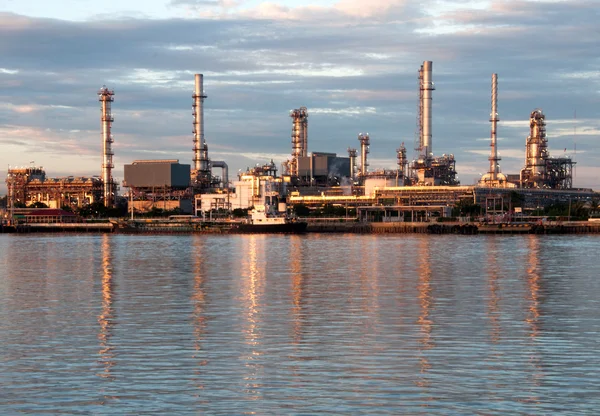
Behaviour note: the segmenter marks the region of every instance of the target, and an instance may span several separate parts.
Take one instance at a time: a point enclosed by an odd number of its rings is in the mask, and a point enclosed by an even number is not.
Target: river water
[[[0,414],[274,414],[596,414],[600,405],[600,280],[598,276],[599,236],[528,236],[326,235],[284,236],[246,235],[225,236],[205,235],[0,235]]]

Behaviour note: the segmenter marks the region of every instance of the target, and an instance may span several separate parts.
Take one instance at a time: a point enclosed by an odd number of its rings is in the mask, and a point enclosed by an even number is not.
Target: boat
[[[307,226],[307,222],[302,221],[272,212],[268,205],[257,205],[252,209],[250,217],[247,222],[240,223],[234,226],[231,230],[232,233],[276,233],[297,234],[306,232]]]

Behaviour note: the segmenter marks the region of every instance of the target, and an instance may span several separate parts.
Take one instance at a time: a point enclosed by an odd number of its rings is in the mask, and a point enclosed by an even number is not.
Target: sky
[[[324,1],[200,0],[55,0],[0,0],[0,195],[6,192],[5,180],[8,167],[43,166],[49,177],[101,175],[100,106],[96,92],[104,85],[113,90],[114,177],[122,182],[124,165],[138,159],[178,159],[182,163],[193,164],[192,97],[195,72],[204,74],[205,104],[205,134],[210,159],[227,162],[231,177],[248,167],[273,161],[278,165],[290,157],[292,121],[288,111],[303,106],[308,107],[308,152],[333,152],[347,157],[347,147],[359,148],[358,133],[370,133],[370,169],[396,169],[396,149],[405,142],[410,160],[418,155],[414,150],[418,97],[417,71],[424,60],[433,61],[433,106],[432,139],[433,155],[454,154],[460,183],[469,186],[489,169],[490,135],[490,90],[492,73],[498,73],[498,149],[502,173],[517,173],[523,167],[530,112],[540,107],[546,116],[550,155],[556,157],[571,156],[576,162],[574,186],[600,190],[600,5],[598,0],[517,0],[475,1],[451,0],[328,0]]]

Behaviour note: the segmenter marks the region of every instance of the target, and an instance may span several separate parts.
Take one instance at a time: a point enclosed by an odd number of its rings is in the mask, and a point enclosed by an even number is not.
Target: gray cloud
[[[486,171],[488,144],[479,138],[489,137],[490,73],[499,73],[499,113],[502,121],[526,121],[522,129],[499,126],[500,149],[524,149],[528,114],[539,106],[547,115],[551,152],[558,155],[574,147],[573,138],[564,128],[553,137],[553,120],[569,120],[577,112],[579,134],[576,139],[578,167],[599,165],[597,108],[600,100],[600,48],[594,1],[559,3],[513,1],[506,7],[487,11],[457,10],[433,17],[416,8],[405,6],[366,20],[332,9],[320,11],[300,10],[287,20],[261,19],[240,12],[221,19],[173,19],[165,20],[119,19],[76,23],[0,13],[0,101],[11,106],[0,106],[0,126],[6,141],[12,141],[10,154],[3,152],[2,162],[27,164],[30,149],[72,155],[76,142],[78,151],[98,155],[98,163],[89,166],[89,174],[97,174],[100,159],[99,108],[95,91],[104,84],[115,90],[114,114],[115,160],[118,166],[140,158],[164,157],[171,152],[184,163],[192,162],[191,101],[194,73],[205,73],[206,107],[206,136],[211,157],[227,156],[233,172],[254,164],[243,154],[286,154],[291,151],[289,110],[303,105],[309,108],[309,150],[344,153],[347,146],[358,147],[357,133],[368,131],[372,136],[371,154],[374,159],[394,161],[394,152],[401,142],[413,148],[417,100],[417,69],[423,60],[434,60],[434,99],[433,142],[435,154],[454,153],[462,183],[472,183],[476,170]],[[502,163],[503,172],[516,172],[523,161],[508,157]],[[600,187],[596,175],[577,177],[578,185]],[[26,139],[13,132],[18,128],[30,128],[29,146],[19,145]],[[51,158],[44,163],[49,175],[54,175]],[[52,146],[42,138],[53,137]]]

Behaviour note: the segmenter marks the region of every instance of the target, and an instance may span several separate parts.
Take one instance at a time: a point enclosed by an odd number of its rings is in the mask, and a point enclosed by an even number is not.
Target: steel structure
[[[499,121],[497,107],[497,84],[498,78],[496,73],[492,74],[491,97],[491,111],[490,115],[491,129],[491,144],[490,142],[491,150],[489,159],[490,165],[489,170],[487,174],[483,175],[479,183],[481,186],[496,187],[509,186],[506,176],[500,173],[499,162],[502,159],[498,156],[497,147],[497,122]]]
[[[347,149],[350,162],[350,177],[353,181],[356,177],[356,165],[357,153],[357,149],[353,148],[349,148]]]
[[[222,188],[229,188],[229,181],[228,166],[226,162],[224,161],[211,161],[211,169],[214,168],[221,168],[222,170],[222,174],[221,178]],[[213,179],[213,184],[217,180],[219,179],[218,178],[211,174]]]
[[[403,141],[401,145],[396,151],[397,155],[397,162],[398,166],[397,173],[397,178],[398,182],[402,181],[402,184],[407,176],[407,166],[408,162],[407,157],[407,151]]]
[[[357,136],[360,143],[361,155],[361,160],[360,175],[363,179],[367,174],[368,161],[367,156],[369,152],[370,140],[369,134],[367,133],[365,134],[361,133]]]
[[[112,144],[114,140],[111,132],[112,124],[114,120],[111,113],[111,104],[114,100],[114,91],[108,89],[105,85],[97,92],[101,106],[101,119],[103,146],[102,180],[103,182],[103,202],[106,207],[110,207],[115,204],[116,186],[112,176],[113,160]]]
[[[205,140],[204,129],[204,100],[208,96],[204,93],[203,84],[203,74],[195,74],[195,87],[193,97],[193,131],[194,137],[193,141],[194,145],[194,158],[193,156],[194,169],[192,173],[192,182],[195,188],[205,188],[210,186],[211,178],[211,173],[210,160],[208,156],[208,147]]]
[[[193,96],[193,113],[194,155],[193,161],[194,165],[195,178],[194,182],[198,184],[205,185],[209,182],[211,173],[210,168],[210,161],[208,157],[208,147],[205,140],[204,131],[204,100],[208,96],[204,93],[203,82],[203,74],[195,74],[195,88]]]
[[[432,92],[434,89],[432,78],[432,61],[425,61],[422,66],[420,73],[422,73],[422,80],[420,88],[422,99],[422,122],[421,155],[427,159],[433,155],[432,140]]]
[[[47,178],[44,169],[40,167],[28,167],[26,168],[9,168],[6,180],[8,192],[8,204],[10,208],[16,205],[28,206],[37,202],[41,202],[52,208],[60,208],[64,206],[79,207],[102,200],[104,183],[99,177],[77,177]]]
[[[492,74],[491,110],[490,118],[491,126],[491,154],[489,159],[490,163],[490,168],[489,172],[491,181],[495,181],[498,179],[499,167],[498,163],[500,159],[497,152],[497,122],[499,122],[497,108],[497,74]]]
[[[520,187],[527,188],[568,189],[572,188],[572,168],[575,163],[569,157],[559,158],[551,158],[548,149],[548,141],[546,135],[546,129],[545,116],[541,109],[535,109],[530,115],[530,133],[526,140],[526,155],[525,166],[520,173]]]
[[[423,91],[422,87],[423,83],[423,67],[422,64],[418,72],[417,83],[418,98],[417,103],[417,115],[416,119],[415,140],[415,145],[414,149],[420,157],[422,151],[422,143],[423,131],[422,127],[423,111]]]
[[[306,107],[299,107],[301,108],[290,111],[290,117],[293,119],[292,132],[291,136],[292,140],[292,158],[288,165],[291,176],[298,176],[298,159],[301,157],[305,157],[309,154],[307,153],[308,133],[308,112]]]
[[[270,163],[262,165],[258,165],[252,168],[247,168],[246,172],[238,172],[238,178],[240,181],[243,176],[248,176],[263,177],[261,176],[277,178],[277,168],[272,159]]]
[[[417,147],[420,153],[418,159],[413,161],[411,165],[411,169],[413,173],[412,181],[419,185],[435,186],[456,185],[459,183],[456,177],[455,161],[453,155],[438,157],[434,157],[433,153],[432,132],[432,92],[435,88],[432,79],[432,61],[424,61],[418,72],[419,76],[419,89],[418,126],[419,142]]]

